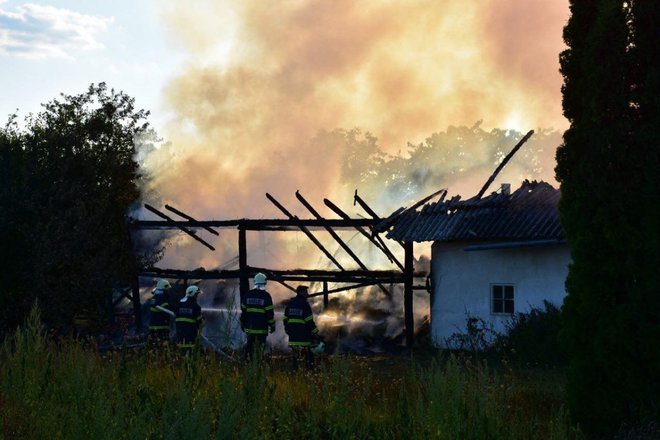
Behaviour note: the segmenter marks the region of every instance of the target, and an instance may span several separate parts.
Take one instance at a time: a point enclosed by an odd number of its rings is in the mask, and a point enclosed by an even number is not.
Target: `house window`
[[[491,309],[493,314],[514,314],[514,285],[507,285],[497,284],[495,285],[491,285]]]

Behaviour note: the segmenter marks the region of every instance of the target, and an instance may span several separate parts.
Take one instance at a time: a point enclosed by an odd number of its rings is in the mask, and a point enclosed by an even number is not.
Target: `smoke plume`
[[[170,0],[159,3],[173,42],[188,54],[187,61],[164,91],[168,110],[173,115],[163,135],[169,142],[144,159],[153,176],[153,188],[163,200],[196,217],[208,219],[283,217],[263,196],[268,191],[298,216],[309,217],[293,196],[297,189],[324,215],[333,216],[321,204],[323,196],[348,207],[355,187],[382,216],[406,201],[418,199],[442,187],[475,193],[503,156],[528,129],[544,128],[542,139],[532,146],[526,163],[515,164],[510,179],[537,178],[552,180],[554,152],[566,123],[561,113],[558,55],[564,46],[560,35],[568,14],[568,1],[523,0],[369,1],[289,1],[225,0],[190,2]],[[318,257],[299,236],[292,239],[275,234],[252,234],[249,244],[251,265],[317,268]],[[172,242],[161,267],[216,267],[236,256],[236,237],[223,233],[213,243],[220,251],[211,254],[183,236]],[[465,129],[475,137],[469,145],[459,132]],[[486,145],[491,137],[506,141],[501,145]],[[428,158],[420,153],[436,148]]]

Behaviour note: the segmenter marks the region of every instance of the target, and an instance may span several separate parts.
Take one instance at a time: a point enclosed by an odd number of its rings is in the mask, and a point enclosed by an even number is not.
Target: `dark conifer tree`
[[[660,227],[658,205],[660,199],[658,157],[660,125],[658,121],[658,16],[660,2],[651,1],[593,0],[571,0],[571,19],[563,31],[568,49],[560,55],[561,71],[564,76],[563,97],[564,113],[571,124],[557,153],[557,177],[562,187],[561,216],[572,251],[572,263],[567,281],[568,294],[563,309],[564,322],[562,339],[571,357],[568,379],[568,396],[571,413],[587,432],[596,435],[614,432],[624,423],[638,423],[658,417],[660,362],[660,285],[658,264]]]

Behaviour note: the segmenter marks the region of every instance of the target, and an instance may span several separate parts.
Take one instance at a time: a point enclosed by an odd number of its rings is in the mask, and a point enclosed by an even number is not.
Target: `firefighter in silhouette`
[[[158,279],[156,287],[152,292],[153,296],[151,300],[149,320],[149,335],[148,337],[150,344],[161,345],[170,339],[170,318],[173,313],[169,301],[169,291],[171,287],[170,283],[164,279]]]
[[[301,285],[296,288],[296,297],[293,298],[286,307],[284,314],[284,327],[289,339],[288,344],[293,352],[293,369],[297,369],[299,364],[304,360],[306,366],[309,370],[313,368],[314,358],[313,348],[323,350],[323,345],[322,338],[318,333],[318,329],[315,324],[311,308],[307,300],[308,294],[308,286]]]
[[[266,290],[267,277],[262,273],[257,273],[254,278],[254,288],[245,294],[241,301],[241,327],[246,334],[247,338],[247,343],[245,347],[245,356],[247,360],[251,360],[255,353],[261,355],[265,346],[267,335],[275,331],[275,325],[273,305],[271,296]]]
[[[201,308],[197,302],[197,297],[201,291],[198,287],[193,285],[187,288],[184,296],[176,305],[175,311],[176,333],[176,338],[177,346],[186,352],[191,351],[199,339],[203,323],[202,318]]]

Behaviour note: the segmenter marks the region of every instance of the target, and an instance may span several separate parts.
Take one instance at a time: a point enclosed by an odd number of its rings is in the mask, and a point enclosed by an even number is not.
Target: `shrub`
[[[563,365],[567,360],[565,352],[561,349],[558,339],[561,323],[561,310],[553,304],[544,300],[544,309],[534,307],[527,313],[516,313],[506,326],[506,332],[498,338],[498,346],[510,353],[514,360],[532,365]]]

